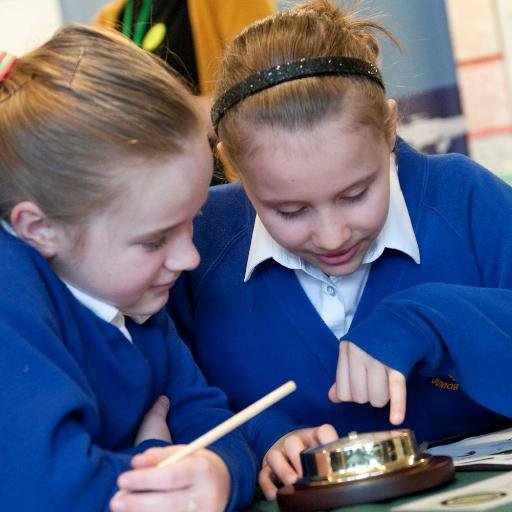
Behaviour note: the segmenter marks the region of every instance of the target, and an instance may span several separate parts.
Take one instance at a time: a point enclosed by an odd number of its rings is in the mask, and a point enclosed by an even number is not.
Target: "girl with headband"
[[[234,409],[240,409],[284,379],[295,379],[299,391],[253,421],[247,432],[261,459],[277,439],[300,425],[329,423],[339,432],[387,430],[397,425],[414,429],[420,442],[499,429],[511,425],[512,401],[507,393],[511,366],[512,242],[509,223],[512,216],[512,189],[491,173],[462,155],[425,156],[397,137],[397,105],[385,95],[385,82],[378,69],[379,33],[393,38],[384,26],[324,0],[314,0],[249,26],[229,47],[221,64],[212,119],[220,140],[219,154],[237,172],[240,183],[211,188],[209,199],[195,223],[194,237],[203,260],[195,271],[182,275],[168,307],[209,382],[225,390]],[[269,470],[279,468],[286,484],[300,476],[296,455],[301,443],[295,436],[284,451],[280,442],[264,459],[260,482],[267,497],[274,498],[276,487]]]

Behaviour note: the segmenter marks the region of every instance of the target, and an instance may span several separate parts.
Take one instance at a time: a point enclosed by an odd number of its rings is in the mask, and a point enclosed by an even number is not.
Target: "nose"
[[[340,218],[339,213],[337,215],[329,214],[323,215],[319,217],[314,227],[312,235],[312,240],[315,247],[322,251],[335,251],[344,247],[345,243],[349,241],[351,237],[351,228],[344,218]]]
[[[166,269],[173,272],[179,272],[193,270],[200,264],[200,256],[192,240],[191,236],[185,236],[177,244],[170,244],[164,263]]]

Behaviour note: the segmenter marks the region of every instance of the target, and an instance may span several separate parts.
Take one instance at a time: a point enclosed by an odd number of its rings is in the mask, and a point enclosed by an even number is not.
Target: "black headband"
[[[211,111],[212,123],[215,129],[225,112],[244,99],[258,92],[284,82],[307,77],[326,75],[360,76],[372,80],[385,90],[384,84],[379,69],[373,64],[356,58],[333,56],[327,57],[303,58],[257,72],[225,91],[215,102]]]

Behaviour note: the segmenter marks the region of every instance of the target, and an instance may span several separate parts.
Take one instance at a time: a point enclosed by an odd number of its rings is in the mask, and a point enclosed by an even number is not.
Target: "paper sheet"
[[[446,455],[451,456],[457,469],[476,469],[475,466],[479,469],[512,469],[512,428],[493,433],[479,436],[472,437],[453,443],[434,447],[427,450],[431,455]]]
[[[392,512],[434,512],[443,511],[447,512],[452,511],[476,512],[489,510],[509,504],[512,511],[512,472],[507,472],[501,475],[483,480],[476,483],[461,487],[454,490],[439,493],[407,503],[407,504],[392,508]]]

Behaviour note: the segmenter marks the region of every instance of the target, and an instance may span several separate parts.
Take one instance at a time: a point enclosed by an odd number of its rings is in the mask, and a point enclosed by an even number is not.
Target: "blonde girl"
[[[5,53],[0,54],[0,281],[0,354],[2,483],[0,497],[1,510],[82,511],[217,511],[239,509],[251,501],[255,477],[254,457],[239,431],[165,470],[166,488],[162,490],[150,474],[137,489],[130,484],[129,466],[144,467],[144,456],[134,457],[148,448],[172,445],[165,453],[191,441],[230,416],[223,393],[208,386],[163,309],[171,289],[182,271],[193,269],[200,260],[192,241],[192,221],[206,198],[212,167],[210,150],[191,95],[166,66],[118,34],[79,26],[65,27],[43,46],[18,59]],[[160,457],[159,448],[148,456]]]

